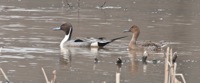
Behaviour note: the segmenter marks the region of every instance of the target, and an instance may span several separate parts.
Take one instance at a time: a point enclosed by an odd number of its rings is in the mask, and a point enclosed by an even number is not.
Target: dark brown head
[[[72,23],[66,23],[62,24],[60,27],[54,28],[52,29],[57,30],[61,30],[65,32],[65,35],[69,36],[69,40],[70,40],[72,35],[73,29],[72,25],[70,24]]]
[[[60,30],[64,31],[66,35],[71,35],[72,31],[73,31],[73,27],[72,27],[71,23],[65,23],[63,24],[59,27],[53,29],[56,30]]]

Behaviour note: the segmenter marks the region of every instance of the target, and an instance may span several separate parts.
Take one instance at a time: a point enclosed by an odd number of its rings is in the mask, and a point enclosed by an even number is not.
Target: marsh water
[[[129,41],[131,37],[131,33],[123,33],[123,30],[129,28],[134,24],[140,27],[141,33],[138,40],[149,40],[157,42],[161,40],[172,42],[169,46],[173,48],[173,51],[177,51],[178,55],[177,62],[178,66],[177,69],[177,73],[182,73],[185,77],[187,83],[198,83],[200,79],[200,73],[198,72],[200,68],[200,39],[199,37],[200,5],[200,0],[0,0],[0,48],[2,46],[0,58],[0,66],[4,71],[12,83],[44,83],[45,79],[41,69],[42,66],[44,68],[49,79],[51,79],[53,70],[57,70],[57,83],[100,83],[104,82],[109,83],[115,83],[115,76],[116,72],[120,72],[121,83],[164,83],[164,59],[163,52],[152,54],[148,59],[149,61],[153,60],[157,60],[157,63],[152,63],[150,62],[145,65],[141,61],[142,52],[130,52],[127,50]],[[110,39],[121,36],[128,36],[128,37],[114,42],[104,47],[104,49],[86,48],[67,48],[63,54],[60,50],[59,44],[64,36],[64,32],[60,31],[53,31],[52,28],[60,26],[61,24],[66,22],[71,22],[74,28],[72,38],[73,39],[80,37],[106,37],[106,39]],[[123,64],[119,70],[115,63],[118,57],[121,57]],[[2,74],[0,74],[1,83],[6,82]],[[100,61],[97,63],[93,62],[96,57]],[[167,48],[163,48],[164,51]]]

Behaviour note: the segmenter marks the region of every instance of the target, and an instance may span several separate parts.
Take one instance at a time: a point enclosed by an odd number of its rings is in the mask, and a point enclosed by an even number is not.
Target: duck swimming
[[[156,43],[149,41],[140,41],[138,42],[137,40],[139,36],[140,32],[140,30],[138,26],[134,25],[129,29],[128,30],[124,30],[124,32],[132,32],[133,34],[128,46],[130,50],[131,49],[137,49],[144,48],[146,50],[152,51],[156,51],[160,50],[162,45],[158,43]]]
[[[65,36],[63,40],[61,41],[60,46],[60,47],[64,48],[62,47],[93,47],[102,48],[106,45],[116,40],[127,37],[127,36],[120,37],[109,40],[105,40],[105,39],[101,37],[102,38],[96,38],[98,39],[94,38],[89,38],[79,39],[71,40],[72,32],[73,32],[73,28],[71,24],[72,23],[65,23],[63,24],[59,27],[53,29],[56,30],[61,30],[65,32]]]

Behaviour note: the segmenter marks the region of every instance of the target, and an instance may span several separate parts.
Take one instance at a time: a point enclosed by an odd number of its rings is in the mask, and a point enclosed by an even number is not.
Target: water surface
[[[51,73],[53,70],[57,70],[57,83],[63,83],[67,82],[72,83],[101,83],[105,81],[107,83],[115,83],[115,76],[116,72],[121,72],[121,82],[126,83],[162,83],[164,80],[164,59],[162,53],[152,54],[152,56],[147,59],[150,61],[154,59],[158,60],[158,64],[149,63],[145,66],[141,61],[142,52],[129,52],[127,49],[127,45],[131,37],[131,33],[122,33],[123,30],[129,28],[134,24],[139,26],[142,31],[138,40],[151,40],[157,42],[161,40],[172,42],[169,46],[173,48],[173,50],[178,52],[178,60],[177,58],[178,65],[177,72],[184,75],[188,83],[197,83],[200,79],[200,73],[196,72],[200,69],[199,63],[200,43],[198,38],[200,30],[199,31],[200,12],[199,7],[200,1],[196,0],[153,0],[149,1],[143,0],[128,0],[124,1],[118,0],[106,0],[106,4],[101,9],[100,7],[105,1],[84,0],[69,0],[66,3],[66,0],[42,0],[38,1],[32,0],[0,0],[0,47],[3,47],[0,57],[0,65],[4,70],[11,82],[16,83],[44,83],[45,81],[41,68],[42,66],[45,69],[49,79],[51,78]],[[77,48],[72,48],[66,49],[65,54],[60,52],[59,44],[64,36],[63,31],[53,31],[52,28],[60,26],[63,22],[71,22],[74,28],[73,39],[80,37],[106,37],[107,39],[111,39],[120,36],[130,35],[127,38],[120,40],[108,45],[103,49]],[[124,62],[120,71],[115,64],[117,57],[121,57]],[[94,58],[99,58],[99,63],[95,64],[94,62]],[[1,81],[5,81],[2,75],[0,77]],[[71,4],[67,5],[67,3]]]

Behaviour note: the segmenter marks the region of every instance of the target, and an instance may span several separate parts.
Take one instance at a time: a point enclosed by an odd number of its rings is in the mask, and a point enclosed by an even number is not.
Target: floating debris
[[[116,62],[116,64],[122,64],[122,62],[121,58],[118,58]]]
[[[99,9],[120,9],[123,8],[118,6],[116,7],[112,6],[108,6],[102,7],[97,6],[96,8]]]
[[[99,62],[98,58],[95,58],[94,61],[95,65],[96,64]]]
[[[129,23],[130,22],[134,21],[132,19],[128,19]]]
[[[176,61],[177,57],[177,52],[174,52],[172,60],[173,65]]]
[[[119,57],[116,62],[116,64],[118,68],[119,71],[121,71],[121,68],[123,63],[121,57]]]
[[[153,61],[152,59],[153,64],[157,64],[158,62],[155,58]]]
[[[145,64],[147,64],[147,60],[146,62],[148,55],[147,51],[144,51],[142,58],[142,62]]]

